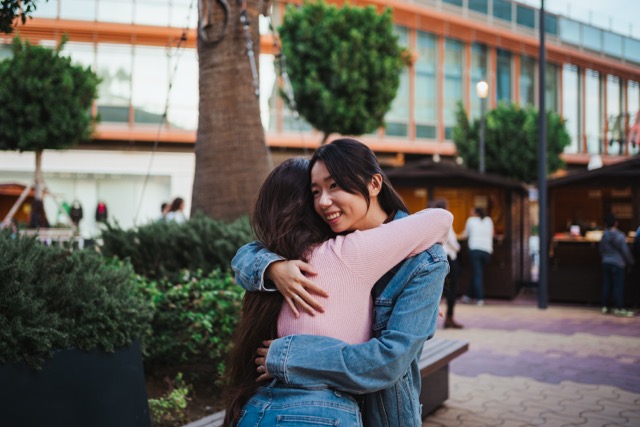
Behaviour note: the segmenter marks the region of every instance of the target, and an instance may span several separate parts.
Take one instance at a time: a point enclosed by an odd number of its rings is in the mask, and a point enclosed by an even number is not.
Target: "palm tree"
[[[241,21],[243,9],[249,21],[250,38],[256,63],[256,75],[259,55],[259,40],[258,21],[259,13],[267,8],[266,0],[246,0],[239,4],[234,0],[199,0],[199,35],[198,39],[199,71],[199,120],[195,150],[196,160],[192,202],[192,214],[199,211],[217,219],[232,220],[248,212],[260,185],[269,171],[269,158],[260,117],[259,100],[256,94],[245,34],[245,29]]]

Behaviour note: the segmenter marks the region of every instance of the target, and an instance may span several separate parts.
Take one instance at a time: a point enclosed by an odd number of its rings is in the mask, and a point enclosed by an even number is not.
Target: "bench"
[[[449,398],[449,362],[461,354],[468,350],[468,342],[459,340],[431,339],[425,343],[419,363],[420,372],[422,379],[422,387],[420,395],[420,402],[423,406],[423,418],[443,404]],[[224,411],[220,411],[184,426],[185,427],[220,427],[224,419]]]
[[[422,380],[422,386],[420,396],[420,402],[423,406],[422,411],[423,420],[429,414],[442,405],[449,397],[449,362],[463,353],[468,351],[469,343],[465,341],[433,338],[425,343],[419,362],[419,367]]]

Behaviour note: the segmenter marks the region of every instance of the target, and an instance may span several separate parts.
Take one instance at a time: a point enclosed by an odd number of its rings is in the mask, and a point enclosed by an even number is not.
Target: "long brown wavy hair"
[[[259,241],[269,250],[282,256],[286,259],[306,259],[310,249],[333,236],[330,228],[314,211],[310,188],[309,161],[303,158],[293,158],[287,160],[273,170],[266,179],[259,192],[252,214],[252,227]],[[277,319],[284,299],[279,292],[246,292],[244,299],[240,322],[234,334],[234,345],[229,355],[226,377],[228,386],[226,412],[224,427],[230,427],[236,424],[239,419],[241,409],[262,384],[255,381],[257,377],[254,360],[257,356],[256,352],[264,340],[277,338]]]

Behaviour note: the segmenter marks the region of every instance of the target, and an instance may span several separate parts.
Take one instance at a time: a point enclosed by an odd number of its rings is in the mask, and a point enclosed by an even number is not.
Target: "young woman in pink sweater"
[[[316,162],[309,179],[308,160],[298,158],[287,160],[271,173],[261,188],[253,214],[252,224],[259,239],[266,248],[288,259],[306,261],[307,270],[313,269],[313,280],[320,291],[315,298],[325,311],[319,316],[296,310],[296,304],[301,304],[300,299],[278,293],[247,293],[234,349],[230,358],[230,403],[228,407],[226,425],[273,425],[284,417],[304,416],[319,416],[349,425],[361,425],[358,406],[349,394],[337,394],[331,389],[292,388],[276,381],[269,385],[255,383],[255,376],[248,367],[255,357],[255,351],[264,339],[296,334],[321,335],[335,338],[353,344],[365,342],[372,337],[372,300],[370,292],[375,282],[397,263],[447,239],[452,220],[451,214],[445,210],[433,209],[380,225],[388,218],[378,198],[384,187],[384,176],[375,173],[363,186],[356,183],[338,183],[328,172],[323,162]],[[328,239],[330,235],[353,229],[362,230]],[[322,209],[323,218],[313,213],[313,205]],[[258,372],[266,373],[262,364]],[[358,189],[347,192],[343,187]]]

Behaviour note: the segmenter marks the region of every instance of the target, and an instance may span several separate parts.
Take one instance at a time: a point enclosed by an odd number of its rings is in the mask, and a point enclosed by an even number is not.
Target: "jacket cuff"
[[[269,349],[266,362],[267,371],[275,378],[285,383],[288,383],[288,377],[286,373],[286,367],[289,355],[289,352],[294,335],[290,335],[273,341]]]

